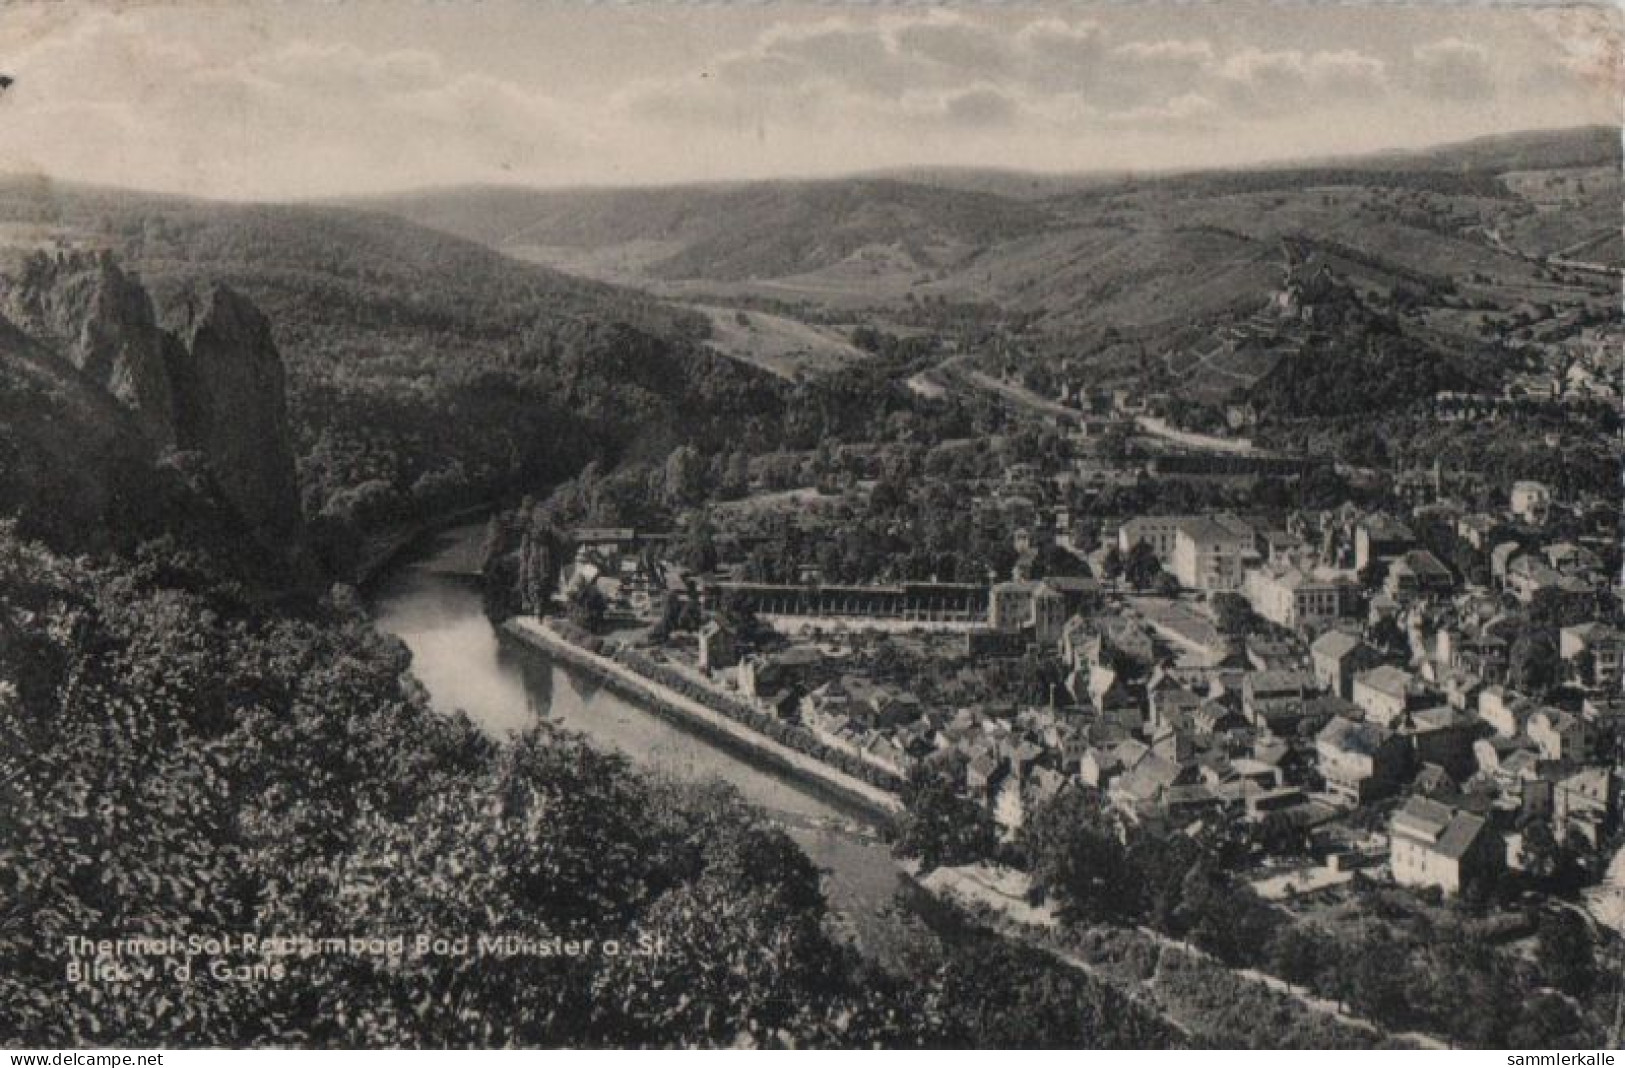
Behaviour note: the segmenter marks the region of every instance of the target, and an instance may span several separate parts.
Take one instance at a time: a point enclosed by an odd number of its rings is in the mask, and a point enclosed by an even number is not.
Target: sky
[[[1472,4],[1163,2],[974,4],[571,2],[561,0],[241,0],[235,3],[53,3],[0,2],[0,70],[16,79],[0,96],[0,171],[233,199],[303,199],[453,184],[612,185],[850,173],[913,166],[987,166],[1055,172],[1189,169],[1417,147],[1501,132],[1621,121],[1621,15],[1617,7]]]

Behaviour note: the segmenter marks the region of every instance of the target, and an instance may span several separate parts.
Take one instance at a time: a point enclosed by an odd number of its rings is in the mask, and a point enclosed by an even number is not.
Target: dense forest
[[[904,983],[832,936],[818,873],[794,844],[725,788],[681,786],[651,778],[569,736],[541,728],[506,746],[491,742],[465,720],[431,713],[399,643],[380,636],[346,588],[296,610],[266,611],[203,552],[158,543],[124,561],[68,559],[20,539],[11,525],[0,528],[0,786],[0,877],[7,906],[0,932],[0,1036],[25,1044],[396,1046],[1058,1045],[1163,1047],[1178,1040],[1161,1022],[1094,980],[985,932],[971,939],[908,939],[920,968]],[[70,939],[132,936],[481,937],[648,940],[658,953],[499,956],[334,954],[266,958],[244,952],[200,953],[185,984],[161,969],[108,982],[66,982]],[[250,970],[281,963],[281,979]]]

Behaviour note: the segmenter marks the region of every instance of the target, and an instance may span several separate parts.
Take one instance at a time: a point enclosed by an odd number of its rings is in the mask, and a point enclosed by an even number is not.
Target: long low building
[[[930,622],[942,621],[981,622],[988,618],[989,590],[986,585],[962,583],[914,583],[859,585],[802,585],[709,581],[701,586],[705,605],[715,607],[725,598],[737,598],[756,613],[764,615],[881,619]]]

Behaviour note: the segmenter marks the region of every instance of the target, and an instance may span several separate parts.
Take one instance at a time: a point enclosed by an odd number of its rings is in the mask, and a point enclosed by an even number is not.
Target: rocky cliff
[[[175,395],[176,441],[183,448],[200,452],[220,480],[222,491],[255,527],[280,540],[290,537],[300,526],[300,505],[285,395],[285,371],[266,318],[249,300],[222,284],[185,295],[178,310],[177,343],[169,351],[169,377]]]
[[[123,272],[109,254],[63,253],[55,256],[37,255],[27,259],[17,279],[0,280],[0,314],[68,359],[94,383],[135,413],[149,436],[162,447],[176,446],[174,398],[167,366],[175,340],[158,326],[151,298],[138,280]]]
[[[266,319],[251,302],[224,285],[185,292],[161,323],[147,289],[106,254],[60,253],[31,255],[12,277],[0,279],[0,314],[43,351],[51,352],[83,386],[115,403],[155,455],[170,454],[180,469],[200,473],[266,544],[285,547],[298,536],[301,520],[285,393],[285,372]]]

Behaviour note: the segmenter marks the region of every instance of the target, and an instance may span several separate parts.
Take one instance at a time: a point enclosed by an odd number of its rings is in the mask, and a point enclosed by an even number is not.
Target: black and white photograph
[[[1108,1068],[1215,1050],[1494,1050],[1481,1065],[1610,1065],[1625,1040],[1625,586],[1622,581],[1625,10],[1615,4],[1257,0],[953,3],[516,0],[0,0],[0,1044],[9,1065],[162,1067],[203,1051],[606,1050],[1089,1050]]]

